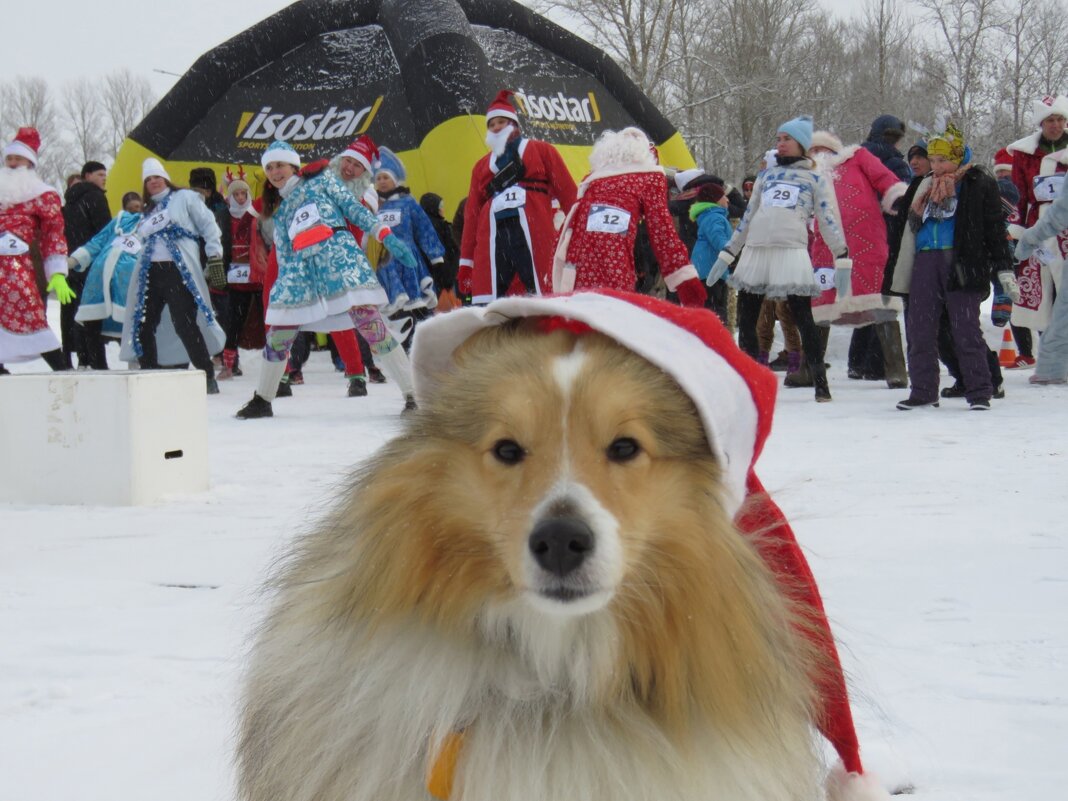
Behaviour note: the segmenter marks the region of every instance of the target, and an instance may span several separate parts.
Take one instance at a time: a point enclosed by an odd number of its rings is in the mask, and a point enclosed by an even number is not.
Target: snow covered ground
[[[1027,373],[1007,373],[1008,397],[987,413],[968,413],[964,401],[943,401],[941,410],[897,412],[893,404],[906,394],[872,382],[846,381],[843,365],[847,331],[834,331],[831,342],[833,404],[815,405],[810,390],[781,390],[773,435],[758,468],[762,479],[791,520],[817,574],[851,679],[866,762],[892,784],[914,783],[916,797],[933,801],[1048,801],[1062,797],[1068,776],[1068,531],[1067,389],[1027,387]],[[277,400],[275,419],[239,422],[231,414],[251,396],[259,357],[246,353],[246,377],[223,383],[221,395],[209,399],[211,491],[145,508],[0,506],[0,801],[217,801],[233,798],[231,765],[235,694],[248,637],[264,606],[257,587],[288,541],[313,524],[345,472],[397,431],[401,401],[393,386],[372,386],[366,399],[348,399],[325,354],[314,353],[294,398]],[[20,371],[45,369],[39,361]]]

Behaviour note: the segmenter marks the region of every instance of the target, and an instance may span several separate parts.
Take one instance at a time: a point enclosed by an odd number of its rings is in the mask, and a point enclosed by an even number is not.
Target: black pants
[[[238,346],[238,341],[257,293],[253,292],[228,290],[225,316],[221,320],[226,336],[225,348],[229,350],[236,350]]]
[[[725,281],[717,281],[713,286],[707,288],[707,297],[705,305],[706,308],[713,311],[724,325],[728,325],[729,288]]]
[[[76,298],[69,303],[60,306],[60,335],[62,346],[62,353],[66,363],[66,369],[71,369],[74,365],[71,356],[76,356],[79,366],[88,366],[89,358],[85,350],[84,338],[82,334],[83,329],[74,319],[78,309],[86,277],[84,272],[71,271],[67,277],[68,286],[75,292]]]
[[[822,368],[824,356],[823,341],[812,316],[811,297],[791,295],[786,299],[799,331],[806,360],[810,366]],[[759,343],[756,330],[764,298],[761,294],[739,291],[738,296],[738,323],[740,348],[754,359],[759,357]]]
[[[955,350],[950,323],[947,310],[943,309],[939,324],[938,337],[938,353],[940,359],[955,382],[962,383],[962,374]],[[987,346],[986,358],[991,375],[992,385],[995,392],[1003,381],[1000,363],[996,352]],[[1029,335],[1030,330],[1024,329]]]
[[[87,366],[95,370],[108,370],[106,357],[105,340],[102,333],[103,321],[99,320],[92,320],[80,324],[80,329],[81,338],[84,349],[84,357],[79,351],[79,359],[81,366]],[[82,361],[83,357],[86,361]]]
[[[848,368],[861,374],[868,379],[880,379],[885,378],[885,361],[880,341],[878,337],[876,326],[870,325],[854,329],[851,338],[848,354]]]
[[[159,369],[156,341],[156,333],[164,308],[168,308],[177,334],[184,346],[193,365],[204,372],[208,378],[214,378],[214,370],[211,357],[197,321],[198,312],[195,299],[185,286],[177,266],[172,262],[153,262],[149,269],[145,300],[144,318],[140,331],[140,341],[142,349],[140,364],[142,369]]]
[[[531,252],[518,216],[496,220],[496,240],[495,257],[496,263],[497,297],[502,297],[506,295],[515,276],[518,275],[528,294],[534,294],[536,290],[535,273]]]

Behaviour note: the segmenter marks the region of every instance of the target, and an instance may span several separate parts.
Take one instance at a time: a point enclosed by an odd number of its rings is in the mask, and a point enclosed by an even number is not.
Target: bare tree
[[[67,85],[64,90],[61,117],[74,152],[79,156],[82,163],[92,160],[100,160],[111,154],[106,153],[104,143],[105,129],[99,91],[96,83],[86,78],[82,78]]]
[[[99,90],[100,99],[105,129],[102,135],[102,141],[109,154],[113,157],[128,134],[155,104],[155,97],[147,80],[124,67],[105,76]]]
[[[41,148],[38,155],[38,172],[44,180],[59,187],[68,168],[68,157],[61,145],[58,116],[52,93],[46,81],[38,77],[18,76],[0,88],[0,118],[5,138],[11,135],[18,127],[31,126],[37,129],[41,138]]]

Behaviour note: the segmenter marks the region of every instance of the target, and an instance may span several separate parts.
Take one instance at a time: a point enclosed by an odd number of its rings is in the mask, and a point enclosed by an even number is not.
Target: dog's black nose
[[[594,534],[588,525],[582,520],[572,517],[557,517],[543,520],[536,525],[529,538],[529,547],[536,561],[543,569],[563,578],[579,567],[587,556],[594,548]]]

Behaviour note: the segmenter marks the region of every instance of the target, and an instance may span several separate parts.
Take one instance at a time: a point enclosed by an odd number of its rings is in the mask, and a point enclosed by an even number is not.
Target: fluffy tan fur
[[[452,798],[473,801],[536,799],[757,801],[820,798],[820,768],[811,731],[814,668],[787,602],[753,547],[736,531],[718,501],[719,473],[692,402],[665,373],[599,334],[541,333],[529,319],[483,331],[461,347],[453,370],[404,431],[357,473],[329,521],[300,542],[275,584],[277,599],[254,648],[244,695],[239,747],[240,795],[248,801],[396,801],[427,798],[422,779],[442,740],[450,731],[466,731]],[[617,527],[624,569],[609,603],[587,615],[549,614],[528,604],[523,561],[534,519],[563,476],[586,489]],[[634,438],[642,447],[636,458],[619,464],[607,458],[605,449],[618,437]],[[501,464],[492,449],[502,438],[519,442],[528,456],[519,464]],[[562,383],[553,365],[578,354],[573,380]]]

